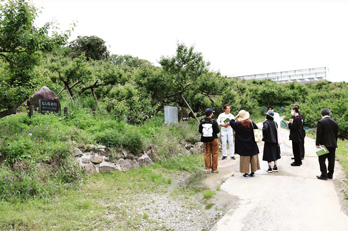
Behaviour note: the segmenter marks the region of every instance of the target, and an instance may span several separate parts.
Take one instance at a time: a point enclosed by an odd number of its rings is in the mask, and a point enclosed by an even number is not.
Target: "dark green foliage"
[[[67,35],[54,33],[52,37],[48,36],[48,31],[51,26],[48,22],[41,28],[34,27],[34,21],[37,16],[37,9],[27,1],[23,0],[11,0],[0,4],[0,69],[1,73],[0,92],[0,118],[11,114],[15,114],[17,109],[30,95],[32,90],[38,86],[39,78],[34,73],[34,67],[39,64],[41,56],[39,51],[51,51],[65,43],[67,39]]]
[[[95,136],[95,142],[105,145],[109,147],[117,148],[121,147],[123,140],[123,135],[122,131],[113,129],[111,130],[106,130],[102,132],[97,133]]]
[[[70,42],[69,47],[72,48],[73,52],[71,53],[71,57],[74,58],[78,57],[82,54],[86,55],[87,61],[94,60],[103,60],[107,59],[110,55],[104,40],[96,36],[78,36],[76,40]]]
[[[141,152],[143,145],[143,138],[139,132],[137,127],[136,127],[132,129],[127,129],[125,132],[123,142],[123,147],[128,150],[132,153],[135,154],[139,153],[140,150]]]

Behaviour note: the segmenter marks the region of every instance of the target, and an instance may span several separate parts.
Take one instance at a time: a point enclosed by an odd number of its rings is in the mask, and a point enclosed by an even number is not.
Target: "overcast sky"
[[[45,22],[54,20],[58,22],[61,30],[71,29],[70,23],[76,22],[76,26],[69,40],[73,40],[80,36],[98,36],[106,42],[112,54],[137,56],[158,65],[161,56],[171,56],[175,54],[177,42],[182,42],[189,46],[194,45],[196,51],[201,52],[205,60],[211,63],[210,70],[220,71],[222,75],[232,76],[291,70],[304,68],[325,67],[329,69],[328,77],[329,81],[347,81],[348,69],[346,64],[348,53],[348,1],[328,0],[317,1],[313,0],[274,1],[228,0],[150,0],[32,0],[37,6],[44,7],[37,21],[39,27]]]

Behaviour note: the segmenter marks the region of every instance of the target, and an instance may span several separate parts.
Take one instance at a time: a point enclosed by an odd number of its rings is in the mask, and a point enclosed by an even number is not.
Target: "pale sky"
[[[69,40],[75,40],[78,36],[97,36],[103,39],[109,47],[110,54],[130,55],[150,61],[157,66],[161,56],[173,56],[178,42],[182,42],[189,46],[194,45],[196,51],[201,52],[205,61],[210,61],[210,70],[219,71],[224,75],[233,76],[292,70],[306,68],[329,67],[328,80],[333,81],[347,81],[348,71],[346,61],[348,54],[348,1],[338,0],[302,0],[285,1],[279,0],[256,1],[248,0],[140,0],[33,0],[34,4],[43,8],[36,25],[41,26],[45,22],[54,20],[58,22],[61,30],[71,29],[70,23],[76,22],[76,26]]]

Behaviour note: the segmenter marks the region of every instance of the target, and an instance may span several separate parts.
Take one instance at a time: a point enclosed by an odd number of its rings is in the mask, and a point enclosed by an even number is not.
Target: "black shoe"
[[[224,156],[223,155],[222,160],[224,160],[228,157],[226,156]]]
[[[328,179],[333,179],[333,176],[328,176]]]
[[[231,156],[231,159],[234,160],[236,159],[235,156]]]
[[[278,170],[277,165],[274,165],[273,170],[274,172],[278,172]]]
[[[269,166],[268,170],[267,171],[268,173],[272,173],[273,171],[271,167]]]
[[[316,175],[317,179],[323,180],[327,180],[329,178],[321,176],[317,176]]]
[[[248,175],[251,177],[255,177],[255,173],[253,172],[252,172]]]
[[[243,177],[248,177],[249,176],[246,172],[244,175],[243,173]]]
[[[291,166],[301,166],[303,164],[298,164],[294,162],[293,163],[292,161]]]

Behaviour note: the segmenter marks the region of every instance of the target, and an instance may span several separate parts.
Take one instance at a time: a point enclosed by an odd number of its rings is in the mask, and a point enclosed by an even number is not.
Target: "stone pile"
[[[153,144],[149,144],[151,145],[145,150],[143,152],[136,155],[127,152],[126,150],[122,149],[117,150],[116,154],[110,155],[106,146],[100,145],[88,145],[85,147],[74,148],[74,154],[75,160],[81,168],[85,170],[87,174],[100,173],[107,173],[117,171],[128,171],[134,168],[140,168],[138,167],[153,165],[153,163],[159,160],[159,158],[156,152]],[[194,144],[187,143],[185,147],[187,154],[200,153],[202,148],[202,143],[198,143]],[[84,152],[80,150],[84,150]]]

